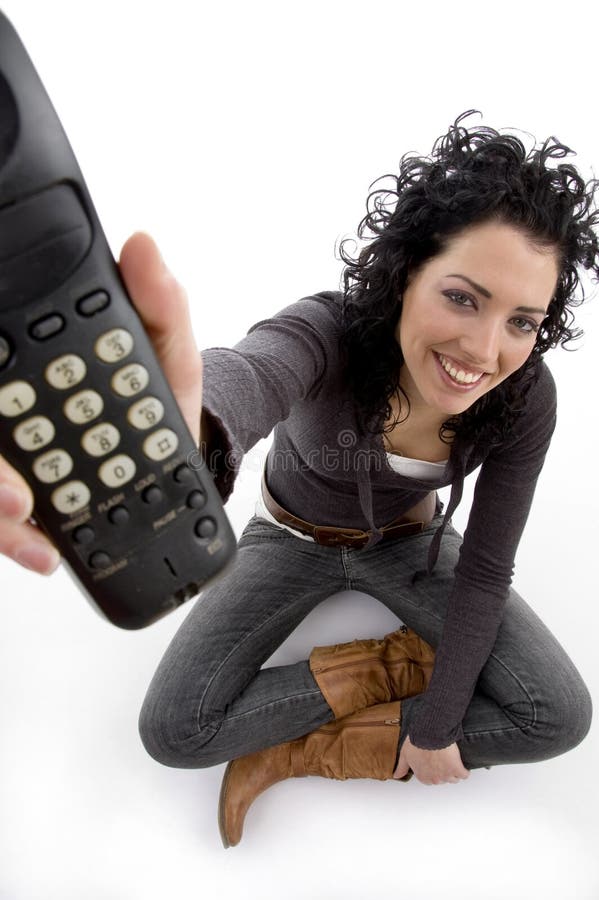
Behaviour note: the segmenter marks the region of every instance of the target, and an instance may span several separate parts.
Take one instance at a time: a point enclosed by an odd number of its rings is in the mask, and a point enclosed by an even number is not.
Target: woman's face
[[[412,408],[425,408],[443,419],[463,412],[522,365],[534,347],[537,330],[543,320],[554,292],[559,272],[556,252],[549,250],[539,250],[520,232],[508,225],[490,222],[468,228],[452,239],[442,253],[425,263],[408,282],[403,298],[403,306],[396,333],[405,361],[400,374],[400,383],[410,400]]]

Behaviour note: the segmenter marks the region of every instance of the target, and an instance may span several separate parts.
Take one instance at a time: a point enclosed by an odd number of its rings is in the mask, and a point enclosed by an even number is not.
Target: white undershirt
[[[386,453],[387,460],[391,468],[399,474],[423,480],[437,480],[447,465],[447,461],[437,463],[419,460],[390,453]],[[313,538],[277,521],[267,509],[260,494],[255,506],[255,515],[266,520],[280,528],[285,529],[301,539],[314,542]]]

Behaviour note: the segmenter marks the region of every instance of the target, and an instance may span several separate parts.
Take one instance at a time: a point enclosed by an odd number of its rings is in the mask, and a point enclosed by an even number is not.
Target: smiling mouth
[[[459,385],[467,385],[471,386],[477,384],[486,373],[481,371],[477,372],[466,370],[450,359],[439,353],[434,353],[443,369],[452,380]]]

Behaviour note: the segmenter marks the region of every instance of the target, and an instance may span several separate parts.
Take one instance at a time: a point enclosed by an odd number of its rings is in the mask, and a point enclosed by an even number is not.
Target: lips
[[[456,386],[465,387],[475,387],[486,373],[483,371],[470,369],[466,367],[461,363],[451,358],[439,353],[434,353],[440,365],[449,378]]]

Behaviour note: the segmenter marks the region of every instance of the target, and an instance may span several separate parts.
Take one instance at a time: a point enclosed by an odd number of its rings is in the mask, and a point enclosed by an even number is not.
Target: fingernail
[[[15,517],[23,513],[25,504],[23,492],[14,486],[7,484],[2,484],[0,487],[0,514],[10,517]]]
[[[35,542],[25,546],[18,551],[15,556],[15,560],[20,564],[29,569],[37,572],[41,574],[49,574],[55,569],[59,562],[60,556],[56,549],[40,542]]]

